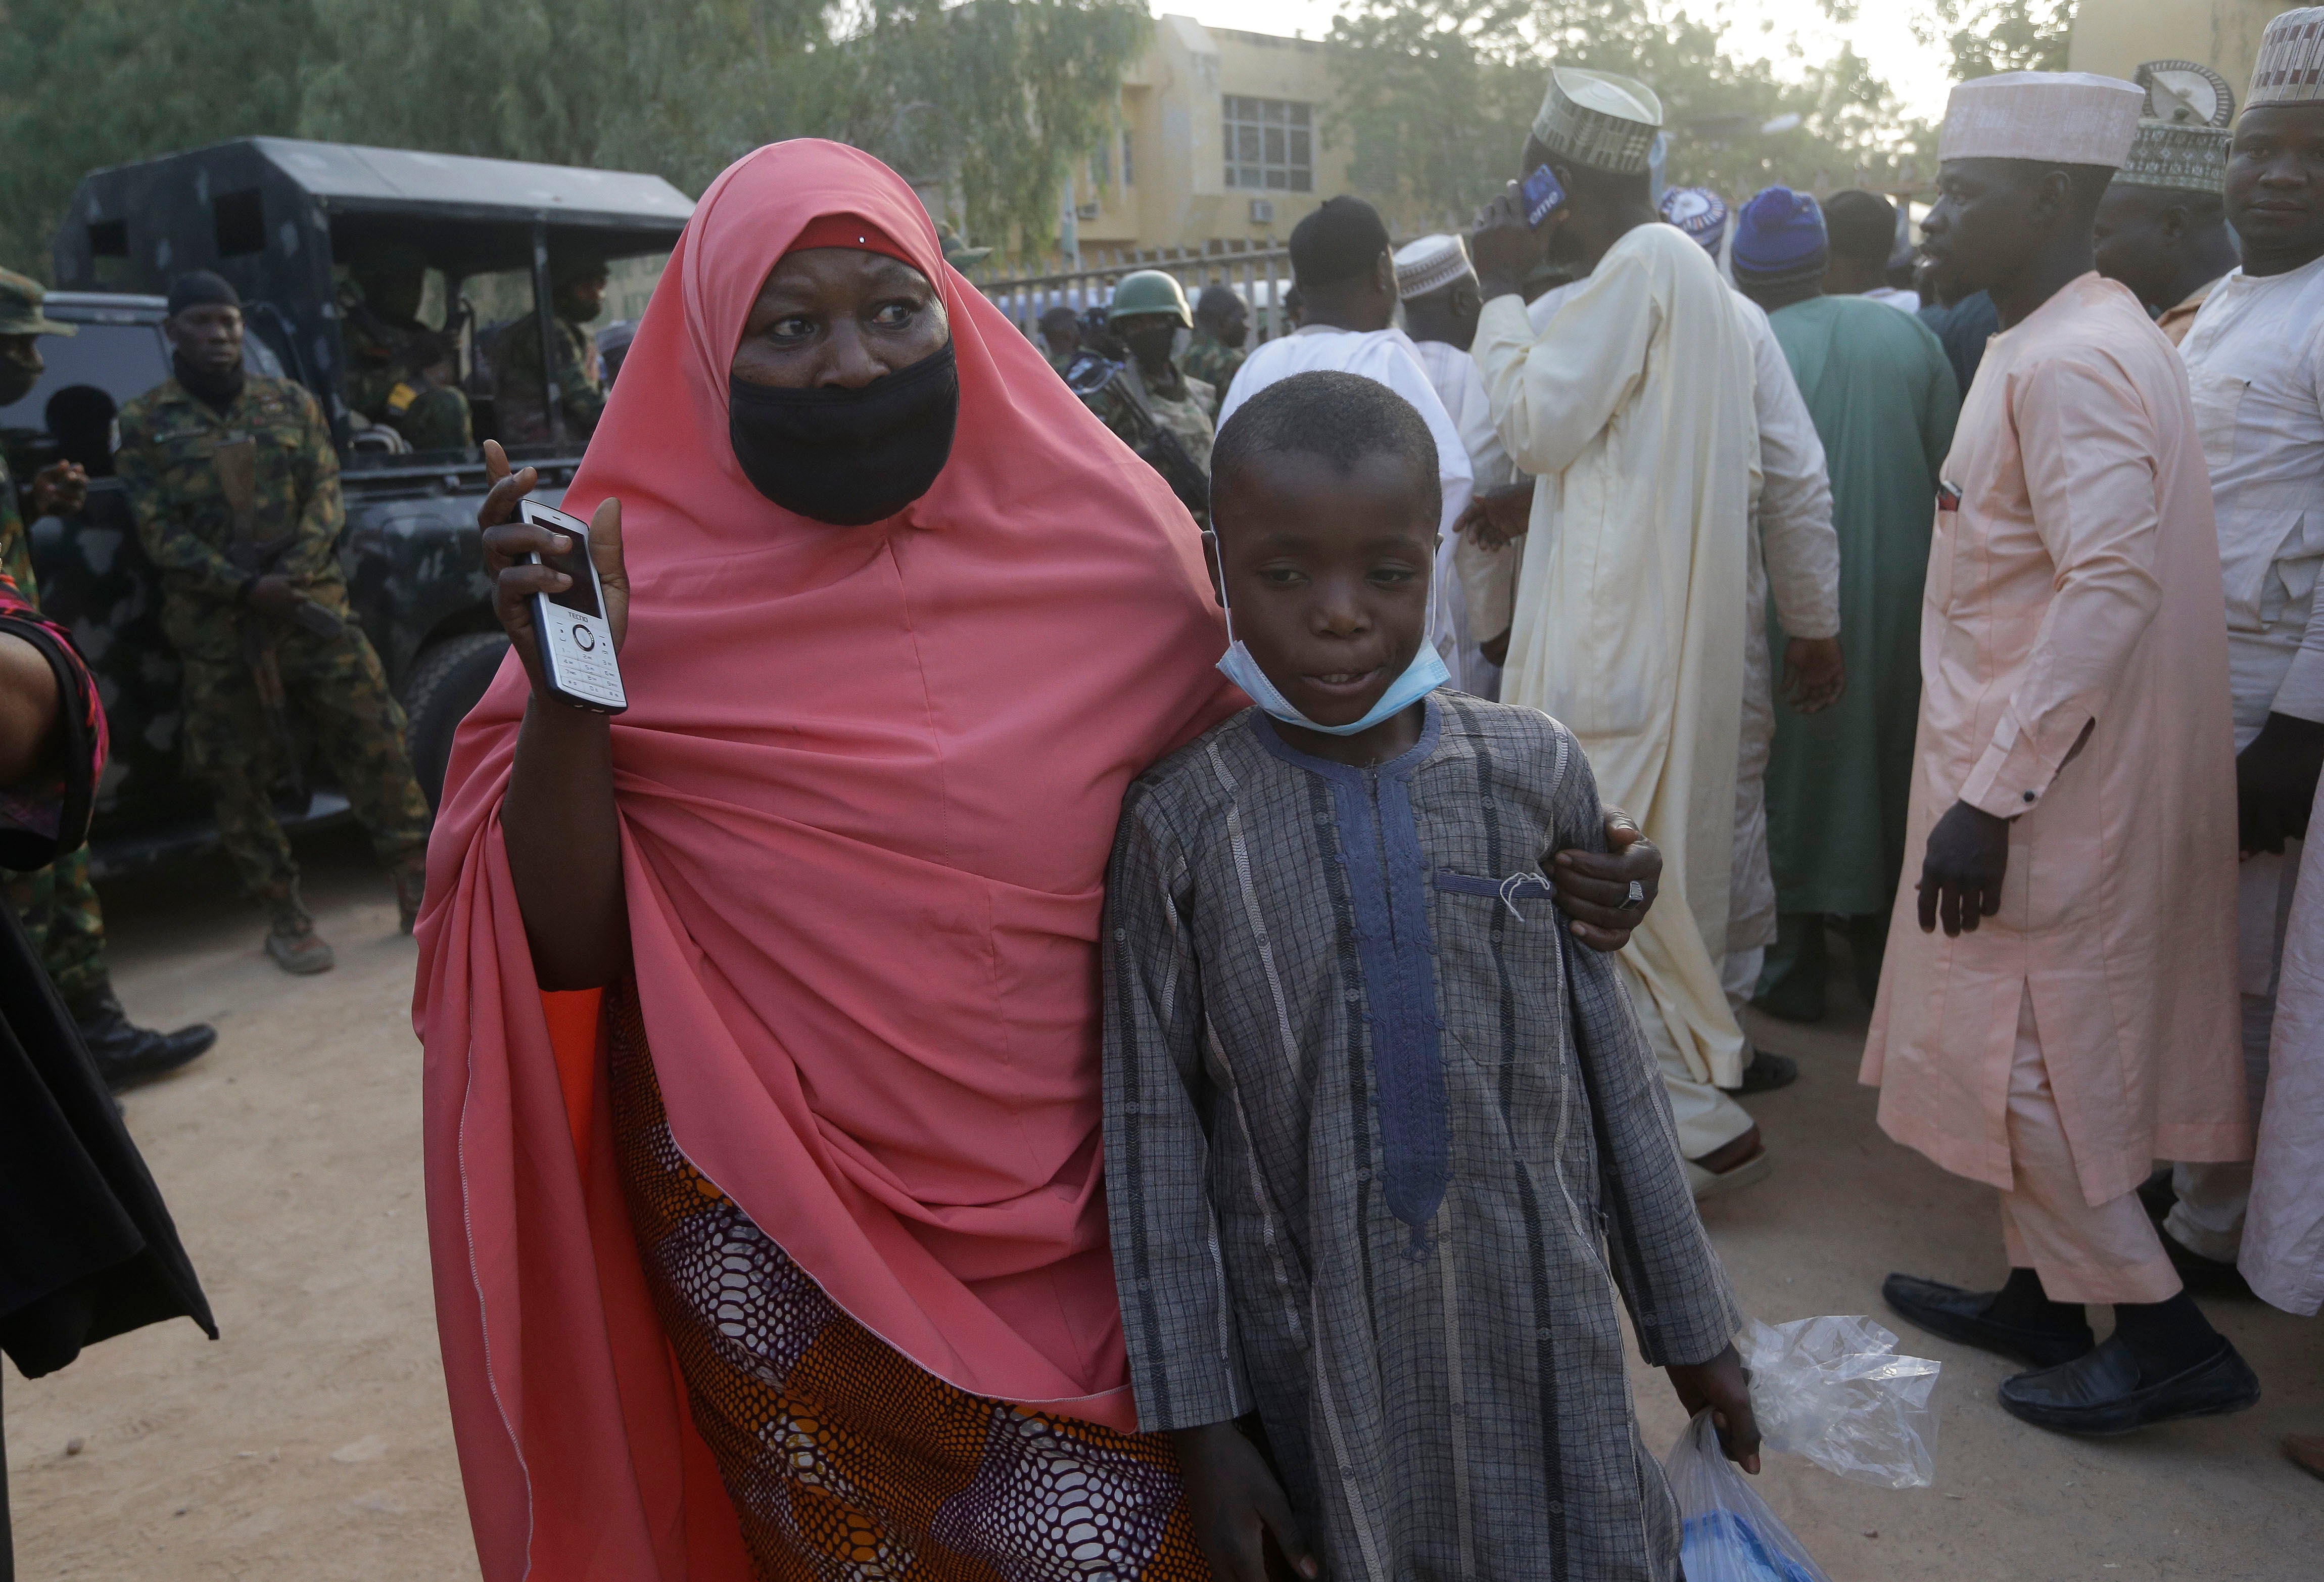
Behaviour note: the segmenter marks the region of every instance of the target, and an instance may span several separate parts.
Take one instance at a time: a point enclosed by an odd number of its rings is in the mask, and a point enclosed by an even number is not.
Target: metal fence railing
[[[1124,275],[1139,270],[1161,270],[1179,279],[1191,303],[1211,284],[1225,284],[1240,294],[1249,310],[1254,345],[1280,333],[1285,323],[1279,305],[1292,281],[1288,249],[1197,254],[1174,248],[1114,252],[1110,261],[1060,273],[976,279],[974,284],[1030,337],[1042,313],[1059,304],[1079,310],[1109,301],[1114,284]]]

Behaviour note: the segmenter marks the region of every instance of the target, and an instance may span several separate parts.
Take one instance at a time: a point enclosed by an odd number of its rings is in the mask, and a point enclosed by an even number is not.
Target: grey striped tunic
[[[1731,1295],[1693,1209],[1655,1069],[1613,964],[1572,939],[1538,871],[1557,848],[1604,848],[1595,779],[1570,733],[1541,713],[1437,691],[1417,746],[1373,770],[1338,766],[1292,749],[1257,709],[1225,721],[1137,781],[1128,795],[1109,876],[1105,964],[1105,1153],[1113,1251],[1141,1428],[1157,1431],[1258,1413],[1289,1492],[1338,1579],[1669,1580],[1677,1573],[1677,1516],[1655,1461],[1639,1443],[1624,1372],[1618,1287],[1653,1364],[1707,1361],[1738,1327]]]

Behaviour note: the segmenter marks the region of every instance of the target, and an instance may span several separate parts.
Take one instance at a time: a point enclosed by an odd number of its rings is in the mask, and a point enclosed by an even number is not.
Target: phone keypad
[[[625,698],[609,635],[595,628],[592,623],[558,612],[561,642],[557,644],[560,685],[595,702],[620,705]]]

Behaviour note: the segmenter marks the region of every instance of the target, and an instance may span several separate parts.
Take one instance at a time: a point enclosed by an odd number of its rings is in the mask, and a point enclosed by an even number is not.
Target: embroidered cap
[[[1951,90],[1940,138],[1939,160],[1996,158],[2120,168],[2128,153],[2146,96],[2127,81],[2089,73],[2023,71],[1997,74],[1958,84]]]
[[[1406,301],[1440,290],[1468,275],[1474,275],[1462,238],[1451,234],[1437,234],[1422,237],[1399,249],[1392,255],[1398,299]]]
[[[2273,17],[2264,29],[2247,97],[2247,108],[2268,104],[2311,102],[2324,99],[2324,6],[2290,10]]]
[[[2134,82],[2146,93],[2146,103],[2130,152],[2114,180],[2120,184],[2219,195],[2223,190],[2225,167],[2235,105],[2231,88],[2218,72],[2195,62],[2174,60],[2145,62],[2138,68]]]
[[[1662,125],[1662,106],[1653,90],[1637,80],[1608,73],[1563,67],[1553,69],[1545,100],[1532,128],[1534,136],[1546,148],[1583,166],[1620,174],[1639,174],[1648,171],[1656,134]]]
[[[1657,206],[1663,218],[1717,255],[1728,227],[1729,210],[1722,199],[1709,189],[1697,187],[1667,189]]]

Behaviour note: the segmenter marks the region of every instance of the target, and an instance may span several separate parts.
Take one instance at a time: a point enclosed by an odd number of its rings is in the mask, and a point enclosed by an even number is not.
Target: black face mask
[[[930,489],[949,458],[960,400],[954,349],[949,344],[933,356],[860,388],[775,388],[730,377],[730,440],[739,465],[757,490],[779,506],[816,521],[842,527],[867,524],[894,515]]]
[[[245,371],[239,361],[225,371],[215,372],[192,365],[182,356],[172,352],[173,372],[178,382],[198,399],[222,413],[231,407],[242,392]]]

